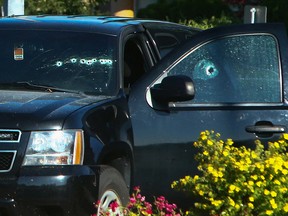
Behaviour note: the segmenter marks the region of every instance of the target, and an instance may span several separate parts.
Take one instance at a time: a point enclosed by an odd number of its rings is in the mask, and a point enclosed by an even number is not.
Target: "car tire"
[[[111,211],[111,209],[109,209],[110,204],[116,201],[119,205],[124,207],[128,202],[129,200],[129,190],[120,172],[114,168],[109,166],[102,166],[100,169],[99,183],[99,187],[98,196],[99,200],[97,212],[97,216],[99,216],[103,215],[103,212]],[[121,210],[121,208],[117,208],[117,211],[118,215],[122,215]]]

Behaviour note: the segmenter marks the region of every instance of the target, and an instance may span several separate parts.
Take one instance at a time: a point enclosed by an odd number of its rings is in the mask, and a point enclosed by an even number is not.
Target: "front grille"
[[[16,151],[0,151],[0,172],[7,172],[11,170],[13,165],[16,154]]]

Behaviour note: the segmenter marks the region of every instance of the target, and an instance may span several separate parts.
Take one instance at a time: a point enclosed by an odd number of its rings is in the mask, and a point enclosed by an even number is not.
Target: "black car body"
[[[0,98],[0,167],[0,215],[89,215],[93,210],[92,203],[98,199],[104,208],[114,199],[123,203],[127,202],[128,191],[133,185],[140,186],[145,195],[166,195],[168,199],[186,205],[184,196],[170,189],[170,183],[186,175],[193,175],[198,170],[194,158],[195,150],[192,145],[202,130],[215,130],[225,137],[232,138],[237,144],[252,147],[256,138],[265,141],[276,140],[287,128],[287,82],[288,64],[286,28],[280,24],[252,24],[221,27],[200,32],[194,29],[167,22],[101,17],[21,17],[0,19],[0,63],[1,67]]]
[[[2,53],[1,57],[0,106],[0,215],[89,215],[96,211],[93,203],[101,198],[103,207],[118,195],[120,201],[126,202],[133,175],[134,162],[133,151],[134,139],[128,105],[128,92],[131,86],[142,73],[147,72],[165,55],[171,50],[199,31],[173,23],[112,17],[58,16],[20,16],[0,18],[0,25]]]

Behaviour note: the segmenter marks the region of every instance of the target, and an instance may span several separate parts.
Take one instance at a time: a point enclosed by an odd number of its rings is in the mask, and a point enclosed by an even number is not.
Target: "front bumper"
[[[98,167],[78,166],[66,166],[32,167],[22,167],[18,177],[4,176],[0,176],[0,216],[18,216],[51,215],[55,216],[82,215],[80,216],[91,215],[95,210],[93,204],[97,198]]]

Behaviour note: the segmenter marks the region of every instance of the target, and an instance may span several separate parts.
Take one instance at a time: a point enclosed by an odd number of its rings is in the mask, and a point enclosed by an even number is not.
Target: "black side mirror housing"
[[[163,79],[161,83],[155,85],[150,89],[151,93],[151,96],[154,101],[160,105],[164,106],[163,105],[168,107],[169,102],[178,102],[191,100],[193,99],[195,94],[195,90],[193,82],[191,78],[187,76],[183,75],[175,75],[173,76],[168,76]]]

